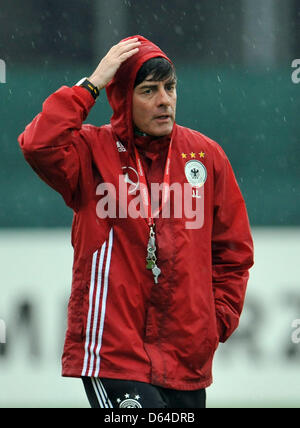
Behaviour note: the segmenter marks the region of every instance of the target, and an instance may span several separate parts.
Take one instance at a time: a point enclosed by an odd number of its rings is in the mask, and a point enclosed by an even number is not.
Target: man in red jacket
[[[62,87],[44,102],[43,109],[18,138],[25,157],[37,174],[63,196],[67,205],[73,209],[72,242],[74,253],[72,288],[68,309],[68,322],[63,357],[63,376],[82,377],[91,407],[168,407],[189,408],[205,407],[205,390],[212,382],[212,359],[219,342],[224,342],[237,328],[243,305],[250,267],[253,263],[253,246],[245,204],[227,157],[219,145],[199,132],[175,124],[176,96],[176,74],[171,60],[155,45],[143,37],[135,36],[124,40],[110,49],[93,74],[73,87]],[[99,127],[83,124],[99,93],[105,87],[113,112],[110,124]]]

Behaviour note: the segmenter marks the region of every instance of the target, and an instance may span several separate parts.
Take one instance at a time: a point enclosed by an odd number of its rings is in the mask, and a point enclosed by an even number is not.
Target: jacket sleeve
[[[67,205],[74,209],[75,194],[78,184],[80,171],[81,159],[87,151],[87,145],[85,144],[82,129],[82,124],[95,102],[91,94],[83,88],[75,86],[71,88],[64,86],[47,98],[43,105],[43,109],[25,129],[25,131],[17,138],[25,158],[38,175],[49,185],[62,195]]]
[[[220,342],[225,342],[238,325],[240,316],[243,306],[250,267],[253,265],[253,246],[248,217],[245,204],[231,166],[224,152],[222,152],[222,162],[218,162],[218,166],[215,167],[215,194],[214,215],[212,239],[212,260],[213,286],[215,301],[217,322],[220,338]]]

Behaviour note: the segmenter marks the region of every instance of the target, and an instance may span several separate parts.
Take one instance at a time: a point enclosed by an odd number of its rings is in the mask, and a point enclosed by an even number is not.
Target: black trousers
[[[201,389],[192,391],[183,391],[164,388],[142,382],[102,378],[82,377],[83,383],[91,408],[183,408],[206,408],[206,393],[205,389]]]

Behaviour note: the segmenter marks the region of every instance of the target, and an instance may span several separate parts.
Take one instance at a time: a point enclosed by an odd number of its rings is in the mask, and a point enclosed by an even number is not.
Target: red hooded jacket
[[[139,52],[122,65],[107,88],[107,95],[114,112],[110,124],[99,127],[83,124],[95,102],[90,93],[82,87],[62,87],[44,102],[42,111],[18,138],[26,159],[39,176],[62,195],[67,205],[73,209],[72,242],[74,254],[72,289],[68,307],[68,324],[62,361],[64,376],[91,376],[135,380],[180,390],[192,390],[207,387],[212,381],[212,360],[219,341],[225,341],[237,327],[243,305],[249,269],[253,263],[253,247],[245,205],[228,159],[219,145],[199,132],[174,124],[172,135],[162,139],[136,138],[133,131],[132,118],[132,94],[136,73],[144,62],[155,56],[167,57],[159,48],[146,39],[138,36],[142,43]],[[171,137],[172,145],[170,169],[170,183],[186,184],[188,201],[192,201],[193,216],[200,221],[187,228],[191,215],[183,210],[180,216],[174,214],[175,198],[170,197],[170,216],[156,218],[156,241],[158,262],[161,272],[158,285],[154,283],[152,272],[145,268],[146,251],[149,235],[149,227],[145,218],[125,216],[124,212],[136,197],[128,186],[127,200],[122,192],[124,171],[138,189],[137,169],[133,145],[138,146],[149,183],[163,180],[163,170]],[[101,205],[108,193],[103,193],[100,186],[110,182],[110,199]],[[108,205],[115,215],[105,218],[101,213]]]

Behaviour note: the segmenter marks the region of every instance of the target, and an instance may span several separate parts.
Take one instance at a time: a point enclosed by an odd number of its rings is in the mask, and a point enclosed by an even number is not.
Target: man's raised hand
[[[88,79],[93,85],[97,86],[99,90],[103,89],[113,78],[121,64],[133,55],[138,52],[141,42],[138,41],[138,38],[133,38],[125,41],[120,42],[116,45],[113,46],[103,58],[96,69],[93,73]]]

